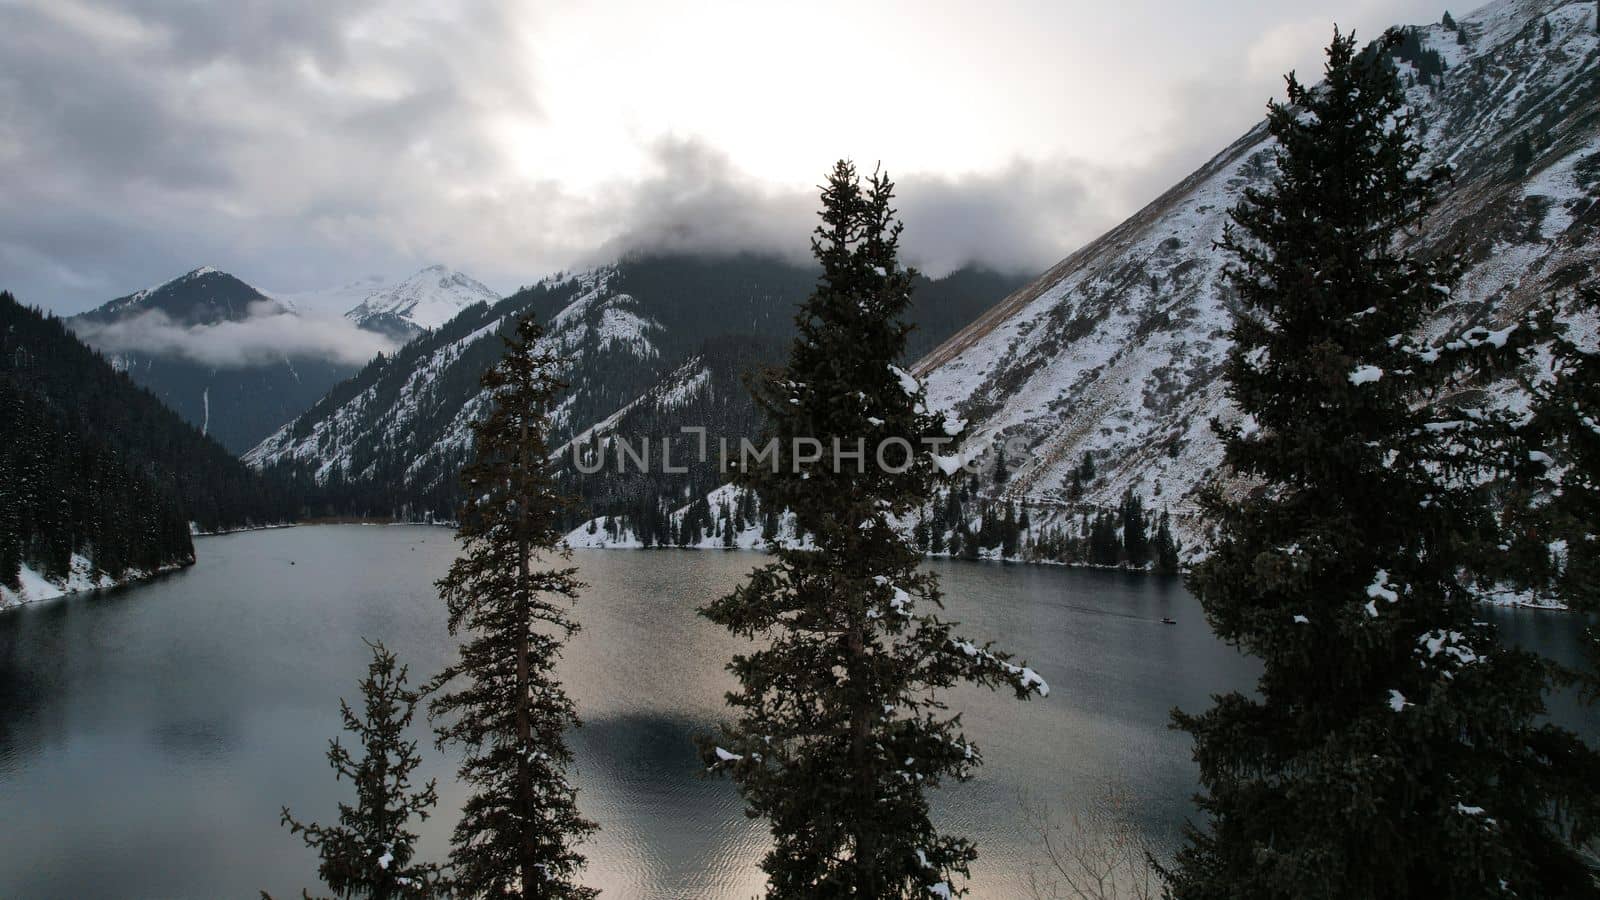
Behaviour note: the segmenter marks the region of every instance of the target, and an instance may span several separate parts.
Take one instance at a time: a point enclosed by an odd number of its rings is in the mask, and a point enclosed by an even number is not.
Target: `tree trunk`
[[[856,782],[856,798],[859,811],[852,825],[855,847],[856,893],[863,897],[876,897],[880,894],[877,875],[876,838],[873,827],[864,824],[864,815],[873,806],[874,782],[867,759],[870,734],[872,706],[866,698],[867,663],[865,645],[865,616],[862,610],[854,609],[848,642],[851,663],[849,667],[853,697],[851,705],[851,760]]]
[[[522,894],[524,900],[533,900],[540,895],[535,888],[534,874],[538,871],[533,844],[529,831],[533,809],[531,777],[527,752],[531,739],[528,656],[530,619],[531,614],[529,591],[530,546],[528,531],[528,508],[530,499],[525,492],[526,450],[528,443],[528,422],[525,413],[521,417],[517,457],[518,471],[514,476],[517,480],[518,564],[516,642],[516,726],[518,743],[517,780],[518,797],[515,805],[519,812]]]

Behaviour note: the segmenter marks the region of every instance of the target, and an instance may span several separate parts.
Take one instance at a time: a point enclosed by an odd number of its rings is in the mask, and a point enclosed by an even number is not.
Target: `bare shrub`
[[[1101,797],[1088,812],[1064,814],[1049,804],[1022,798],[1023,818],[1036,853],[1029,866],[1028,881],[1033,900],[1154,900],[1162,895],[1162,880],[1156,867],[1155,848],[1134,822],[1132,795],[1122,784],[1108,784]]]

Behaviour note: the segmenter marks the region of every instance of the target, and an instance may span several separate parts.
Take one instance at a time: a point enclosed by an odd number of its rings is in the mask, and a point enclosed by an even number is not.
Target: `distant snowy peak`
[[[389,280],[381,275],[368,275],[338,287],[299,291],[269,291],[270,295],[291,311],[306,316],[320,318],[334,318],[341,317],[370,297],[389,286]]]
[[[149,312],[161,312],[176,322],[188,325],[208,325],[223,321],[240,321],[252,315],[252,304],[277,302],[265,294],[234,276],[210,266],[202,266],[163,283],[113,300],[76,318],[86,321],[106,323]]]
[[[471,277],[442,265],[432,265],[393,286],[379,287],[344,315],[361,326],[381,330],[430,330],[438,328],[456,316],[461,310],[480,302],[492,304],[501,299],[494,291]]]

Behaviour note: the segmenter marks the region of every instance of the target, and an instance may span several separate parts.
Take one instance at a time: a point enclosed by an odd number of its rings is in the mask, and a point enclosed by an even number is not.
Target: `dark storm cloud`
[[[142,22],[159,25],[169,31],[173,58],[193,63],[202,63],[224,58],[260,62],[311,56],[326,68],[336,67],[346,56],[343,32],[353,18],[376,7],[374,0],[242,0],[227,3],[199,2],[192,0],[124,0],[118,7]]]
[[[492,130],[498,117],[537,121],[541,113],[507,6],[487,0],[466,0],[426,14],[381,0],[197,3],[186,0],[130,0],[112,7],[82,0],[20,0],[0,11],[0,279],[26,301],[73,313],[206,263],[268,288],[305,288],[341,282],[353,271],[391,271],[442,258],[506,285],[533,280],[551,268],[637,249],[713,252],[747,250],[805,257],[817,199],[813,188],[776,188],[744,173],[719,151],[694,141],[661,140],[649,146],[648,172],[575,191],[555,176],[521,175]],[[1096,225],[1084,172],[1041,163],[1017,163],[999,172],[960,177],[897,172],[909,259],[935,272],[971,261],[1024,270],[1046,266]]]
[[[812,180],[775,185],[769,159],[735,160],[701,140],[649,139],[672,126],[608,130],[611,107],[586,105],[586,86],[649,79],[654,58],[619,57],[590,71],[593,37],[574,54],[565,33],[544,31],[553,3],[520,5],[493,0],[240,0],[214,3],[185,0],[0,0],[0,287],[62,313],[76,312],[206,263],[270,290],[325,288],[367,271],[396,275],[441,259],[504,288],[578,262],[601,262],[631,250],[707,252],[760,251],[805,258],[827,159],[819,159]],[[1094,166],[1043,150],[982,172],[930,173],[889,166],[898,184],[906,259],[934,275],[969,262],[1020,271],[1040,271],[1160,192],[1241,131],[1231,105],[1240,94],[1266,100],[1277,75],[1261,90],[1230,59],[1224,71],[1173,86],[1177,119],[1150,122],[1141,158]],[[1308,12],[1306,21],[1266,33],[1249,60],[1272,71],[1327,25]],[[938,141],[944,120],[923,108],[911,131]],[[589,152],[625,172],[563,170]],[[552,81],[549,119],[537,93],[536,71]],[[947,127],[965,128],[975,110],[952,106]],[[870,171],[873,147],[840,146]],[[561,63],[560,69],[538,69],[541,50]],[[1045,122],[1033,146],[1055,146]],[[721,115],[687,104],[683,115]],[[1005,138],[1027,146],[1028,133]]]
[[[55,180],[78,175],[74,180],[116,181],[133,177],[165,183],[212,185],[226,182],[228,174],[221,160],[194,150],[227,138],[226,130],[214,122],[188,121],[161,80],[139,70],[149,61],[144,54],[103,56],[86,52],[74,30],[36,8],[18,6],[1,13],[8,27],[0,28],[0,53],[5,61],[2,78],[13,107],[0,127],[5,143],[12,144],[30,170],[12,169],[6,180]]]
[[[1066,250],[1094,236],[1108,224],[1094,204],[1094,171],[1091,167],[1018,161],[998,172],[960,176],[888,172],[896,182],[896,204],[906,228],[901,240],[904,257],[935,277],[970,262],[1021,273],[1041,270],[1058,260]],[[590,257],[597,263],[629,251],[715,253],[748,251],[775,252],[793,259],[807,258],[819,200],[817,190],[776,190],[741,173],[724,154],[693,141],[661,141],[653,147],[654,176],[617,192],[612,218],[628,224],[627,229]],[[872,173],[873,162],[856,161],[863,175]]]
[[[652,175],[641,181],[612,188],[603,201],[605,218],[622,224],[622,231],[585,256],[595,264],[632,251],[706,253],[775,252],[796,260],[809,256],[808,234],[813,226],[813,198],[808,192],[777,190],[761,184],[738,171],[725,154],[696,141],[662,140],[651,146]]]
[[[209,3],[137,0],[110,6],[79,0],[20,0],[0,7],[0,286],[26,300],[70,313],[207,262],[272,283],[333,281],[352,269],[389,270],[432,255],[430,227],[447,234],[458,230],[445,221],[452,173],[495,171],[500,165],[485,126],[486,111],[536,115],[536,100],[514,66],[521,49],[509,40],[502,3],[466,0],[421,13],[407,5],[382,10],[380,0]]]
[[[899,185],[900,211],[907,228],[903,240],[908,258],[934,276],[971,262],[1006,271],[1039,272],[1060,259],[1069,250],[1090,239],[1110,224],[1095,192],[1094,168],[1082,163],[1017,161],[997,172],[956,177],[910,174]],[[1103,172],[1101,185],[1111,176]]]

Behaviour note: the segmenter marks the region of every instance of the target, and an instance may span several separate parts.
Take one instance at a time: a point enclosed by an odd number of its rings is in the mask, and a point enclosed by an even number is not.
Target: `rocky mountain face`
[[[1273,173],[1273,144],[1263,122],[1114,230],[1082,248],[990,310],[921,360],[915,371],[925,379],[932,402],[958,410],[977,431],[1020,440],[1028,449],[1027,459],[1014,459],[1007,483],[984,493],[1033,506],[1035,524],[1072,519],[1089,507],[1114,508],[1131,488],[1151,510],[1170,509],[1181,536],[1193,547],[1202,538],[1192,517],[1195,488],[1217,474],[1222,451],[1209,422],[1235,419],[1218,374],[1228,343],[1231,297],[1221,274],[1226,260],[1213,249],[1242,190],[1265,185]],[[1475,324],[1498,326],[1537,304],[1561,305],[1577,285],[1595,280],[1600,238],[1600,39],[1591,0],[1499,0],[1453,23],[1411,28],[1393,58],[1425,134],[1429,165],[1450,164],[1456,173],[1431,220],[1413,239],[1418,253],[1464,252],[1469,271],[1427,337],[1441,340]],[[1081,462],[1091,455],[1096,476],[1084,483]]]
[[[1192,502],[1199,485],[1225,475],[1211,421],[1235,419],[1220,380],[1232,303],[1215,244],[1243,190],[1269,182],[1275,161],[1265,125],[1258,125],[1125,222],[1009,295],[999,280],[962,273],[917,287],[911,355],[934,403],[969,421],[968,430],[1014,451],[1003,463],[994,451],[977,462],[981,471],[907,526],[931,552],[1055,559],[1094,543],[1116,544],[1131,501],[1149,527],[1169,513],[1178,539],[1193,551],[1205,542]],[[794,304],[811,288],[813,272],[768,260],[743,257],[731,260],[645,259],[549,279],[493,306],[474,307],[343,385],[248,454],[254,465],[297,467],[348,493],[347,503],[377,514],[447,515],[454,498],[453,473],[469,448],[470,422],[484,411],[475,380],[501,350],[494,336],[515,316],[532,309],[550,324],[549,340],[570,357],[572,389],[556,413],[554,441],[574,465],[614,451],[618,438],[660,440],[684,425],[707,425],[707,440],[753,434],[758,426],[736,374],[753,364],[781,361]],[[1433,165],[1450,165],[1456,173],[1429,222],[1410,240],[1417,253],[1463,253],[1468,272],[1426,337],[1442,341],[1478,324],[1498,327],[1540,303],[1562,309],[1578,286],[1594,281],[1600,221],[1600,44],[1592,0],[1499,0],[1456,21],[1408,29],[1389,57],[1405,84]],[[748,543],[784,525],[719,484],[722,473],[694,465],[672,478],[645,478],[609,467],[596,476],[571,475],[590,519],[575,520],[574,542],[607,545]],[[1515,384],[1482,385],[1488,396],[1515,403]],[[675,464],[689,451],[681,441],[671,450]],[[720,505],[734,529],[714,521]],[[1566,316],[1580,330],[1596,325]]]
[[[547,327],[547,340],[571,361],[566,376],[571,386],[554,415],[553,446],[578,439],[561,450],[563,457],[613,434],[651,443],[659,454],[661,437],[678,441],[679,426],[706,427],[710,436],[754,434],[756,413],[739,379],[745,371],[781,360],[793,331],[793,310],[816,282],[812,268],[760,256],[712,258],[661,256],[629,259],[581,273],[556,275],[496,303],[473,306],[336,387],[310,410],[268,437],[245,456],[252,465],[309,471],[347,511],[415,518],[450,516],[457,500],[455,474],[471,445],[470,424],[486,412],[478,380],[504,350],[499,338],[519,316],[532,312]],[[721,482],[714,466],[696,464],[659,478],[607,470],[589,477],[574,471],[574,488],[595,514],[636,510],[642,520],[662,516]],[[930,348],[1021,280],[986,272],[963,269],[945,278],[918,283],[916,318],[929,326],[915,335],[919,352]],[[674,451],[674,467],[696,455],[680,443]]]

